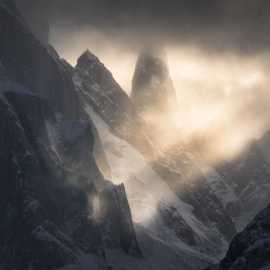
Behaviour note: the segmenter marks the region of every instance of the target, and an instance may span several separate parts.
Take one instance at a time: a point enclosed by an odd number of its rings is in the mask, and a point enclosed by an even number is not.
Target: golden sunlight
[[[265,129],[270,113],[267,102],[269,98],[267,87],[268,80],[265,74],[264,56],[244,56],[224,53],[218,54],[206,52],[195,47],[167,47],[166,49],[170,73],[178,99],[179,105],[166,114],[160,115],[147,114],[143,117],[155,126],[156,134],[154,140],[164,151],[176,145],[182,144],[186,147],[196,144],[201,156],[211,162],[218,162],[223,159],[231,158],[240,153],[250,141],[261,136]],[[128,49],[103,41],[107,38],[102,34],[91,31],[91,35],[87,34],[91,30],[87,29],[76,34],[72,43],[72,47],[67,44],[56,44],[61,54],[75,66],[77,57],[85,50],[86,44],[100,59],[112,73],[116,80],[129,95],[131,91],[131,84],[138,53],[138,48]]]

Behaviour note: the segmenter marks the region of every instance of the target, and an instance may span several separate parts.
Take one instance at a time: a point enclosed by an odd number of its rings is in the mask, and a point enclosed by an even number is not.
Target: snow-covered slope
[[[223,205],[208,183],[206,178],[194,161],[192,154],[184,151],[178,151],[178,147],[172,147],[174,151],[163,153],[162,148],[156,141],[157,137],[163,137],[159,134],[160,129],[153,126],[146,118],[145,122],[139,115],[134,105],[129,98],[119,86],[105,66],[92,54],[88,50],[78,59],[78,63],[75,69],[73,79],[77,89],[80,94],[82,102],[93,109],[102,119],[108,126],[113,134],[127,142],[140,152],[147,161],[151,163],[153,170],[179,199],[192,206],[194,214],[199,221],[207,227],[211,227],[219,234],[219,238],[229,240],[236,233],[234,225],[230,216],[225,210]],[[137,73],[141,74],[137,80],[149,81],[149,76],[151,77],[153,72],[162,82],[162,86],[167,87],[170,80],[167,67],[164,61],[149,56],[150,65],[146,65],[150,70],[145,70],[145,65],[143,65],[143,71],[138,70]],[[155,99],[155,87],[160,96],[161,90],[156,84],[151,86],[151,94],[148,98],[151,104],[151,99]],[[172,127],[169,122],[161,129],[169,133]],[[175,91],[170,87],[166,93],[169,100]],[[195,185],[189,178],[193,173],[198,180]],[[153,100],[152,107],[158,106]],[[157,124],[160,115],[157,115]],[[167,216],[167,211],[162,213]],[[167,117],[161,118],[166,121]],[[118,150],[119,154],[122,149]],[[139,64],[137,69],[141,67]],[[190,242],[194,241],[189,239]]]
[[[205,164],[200,164],[200,168],[206,179],[208,184],[222,204],[227,213],[232,217],[236,226],[241,218],[241,214],[239,214],[243,211],[243,207],[241,202],[234,191],[232,187],[227,184],[225,179],[212,167],[209,166]]]
[[[93,120],[101,137],[107,158],[111,168],[112,178],[117,182],[122,180],[125,184],[134,220],[144,228],[150,236],[156,238],[165,243],[178,249],[186,251],[202,256],[199,252],[214,254],[218,255],[222,248],[227,244],[221,240],[215,231],[208,228],[193,215],[193,207],[181,201],[162,179],[160,178],[141,154],[126,142],[113,135],[107,125],[91,108],[86,106],[85,108]],[[167,223],[168,218],[171,218],[171,222]]]

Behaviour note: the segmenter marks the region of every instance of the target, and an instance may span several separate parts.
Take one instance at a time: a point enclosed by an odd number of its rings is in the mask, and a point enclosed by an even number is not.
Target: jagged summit
[[[119,84],[115,81],[112,74],[105,66],[96,55],[94,55],[88,48],[86,51],[82,53],[80,57],[78,58],[76,67],[75,68],[76,70],[80,70],[82,72],[86,75],[91,77],[91,79],[93,82],[95,81],[97,85],[103,83],[105,83],[107,86],[112,84],[116,88],[121,88]]]
[[[151,153],[154,152],[141,127],[145,125],[141,118],[139,118],[133,105],[129,97],[114,78],[112,74],[96,56],[87,49],[79,58],[76,65],[73,80],[78,90],[83,95],[83,100],[92,105],[94,111],[98,112],[101,117],[112,129],[117,134],[121,137],[126,139],[132,144],[137,146],[142,152],[147,152]]]
[[[163,49],[157,48],[145,48],[139,55],[136,66],[132,84],[132,89],[131,98],[137,109],[140,113],[149,112],[159,112],[166,113],[172,108],[177,105],[176,99],[176,95],[172,80],[170,74],[168,66],[166,53]]]
[[[134,75],[134,80],[139,79],[135,76],[139,76],[143,71],[145,74],[147,68],[151,68],[152,73],[156,75],[158,75],[163,78],[165,78],[169,76],[169,72],[168,68],[167,57],[165,50],[160,48],[152,48],[148,47],[148,48],[143,49],[139,55],[136,68],[136,71]]]
[[[93,62],[100,63],[100,62],[97,56],[96,56],[91,52],[90,51],[88,48],[86,51],[82,53],[82,54],[78,59],[77,63],[79,64]]]

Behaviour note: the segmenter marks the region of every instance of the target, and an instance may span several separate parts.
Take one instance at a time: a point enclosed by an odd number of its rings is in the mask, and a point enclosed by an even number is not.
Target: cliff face
[[[137,111],[142,115],[153,114],[164,114],[168,113],[172,110],[175,110],[177,106],[177,99],[175,90],[170,75],[165,52],[161,49],[153,48],[149,48],[140,53],[137,62],[134,75],[132,84],[132,88],[131,99],[135,106]]]
[[[110,71],[100,62],[98,58],[88,51],[85,51],[79,58],[76,67],[75,67],[73,79],[77,89],[79,92],[83,102],[84,103],[91,106],[111,128],[115,134],[131,143],[143,153],[149,156],[154,155],[154,150],[149,139],[145,133],[144,130],[146,126],[143,120],[138,116],[132,103],[126,93],[125,93],[114,79]]]
[[[265,270],[270,268],[269,251],[270,246],[269,239],[269,217],[270,209],[269,204],[269,131],[262,138],[252,143],[240,157],[222,166],[218,169],[228,184],[235,190],[235,194],[239,197],[243,205],[238,222],[240,221],[239,227],[242,229],[232,240],[226,255],[219,265],[208,268],[210,270]]]
[[[269,217],[269,212],[270,208],[268,206],[255,217],[251,223],[240,233],[235,236],[231,243],[228,251],[225,257],[220,264],[207,269],[212,270],[265,270],[269,269],[270,265],[270,261],[269,250],[270,246],[269,239],[269,226],[270,222]]]
[[[0,6],[0,32],[1,36],[0,55],[0,124],[1,131],[0,146],[0,205],[2,220],[0,227],[0,264],[3,269],[53,269],[70,265],[80,266],[86,258],[89,267],[98,265],[98,270],[106,266],[106,250],[112,248],[104,243],[105,238],[112,237],[113,248],[123,253],[140,254],[124,189],[113,185],[102,176],[96,163],[94,153],[97,136],[93,123],[84,110],[76,91],[68,68],[51,49],[43,47],[28,28],[15,6],[4,2]],[[106,208],[101,219],[97,219],[97,210],[94,197],[109,200],[113,196],[118,205],[115,209]],[[117,228],[113,235],[105,230],[108,224]],[[122,225],[118,228],[119,220],[112,220],[113,213],[118,215]]]
[[[1,63],[5,68],[7,76],[13,81],[22,85],[31,91],[49,100],[51,105],[55,111],[63,114],[67,117],[74,119],[78,118],[80,111],[77,99],[78,99],[73,90],[73,85],[72,80],[68,75],[56,55],[51,55],[51,51],[46,47],[42,46],[29,29],[25,21],[15,8],[6,7],[1,9],[0,20],[0,31],[2,38],[0,46],[1,56]]]
[[[270,187],[269,183],[270,175],[270,164],[267,155],[268,150],[266,145],[264,145],[266,137],[265,135],[263,138],[250,144],[244,152],[240,156],[233,160],[225,163],[217,168],[217,170],[234,192],[239,199],[242,205],[242,210],[238,217],[238,224],[241,229],[261,210],[267,206],[269,202]]]

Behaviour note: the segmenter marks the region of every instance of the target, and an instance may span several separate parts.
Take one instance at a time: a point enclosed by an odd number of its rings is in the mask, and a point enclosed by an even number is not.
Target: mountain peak
[[[95,56],[88,48],[86,51],[82,53],[82,54],[78,59],[78,64],[87,63],[88,63],[88,64],[93,62],[97,63],[101,63],[100,62],[97,56]]]
[[[155,47],[151,48],[147,48],[142,50],[138,57],[132,84],[132,90],[131,97],[136,107],[139,112],[151,111],[156,112],[166,112],[170,110],[176,103],[176,95],[172,80],[171,79],[167,61],[166,53],[164,49]]]
[[[154,48],[147,47],[141,51],[138,58],[135,72],[133,81],[134,85],[136,83],[136,79],[140,79],[139,76],[142,76],[143,73],[147,74],[151,76],[155,76],[164,78],[169,76],[169,72],[166,53],[164,49],[160,48],[152,47]],[[150,79],[149,76],[148,79]],[[133,86],[136,87],[136,85]]]

